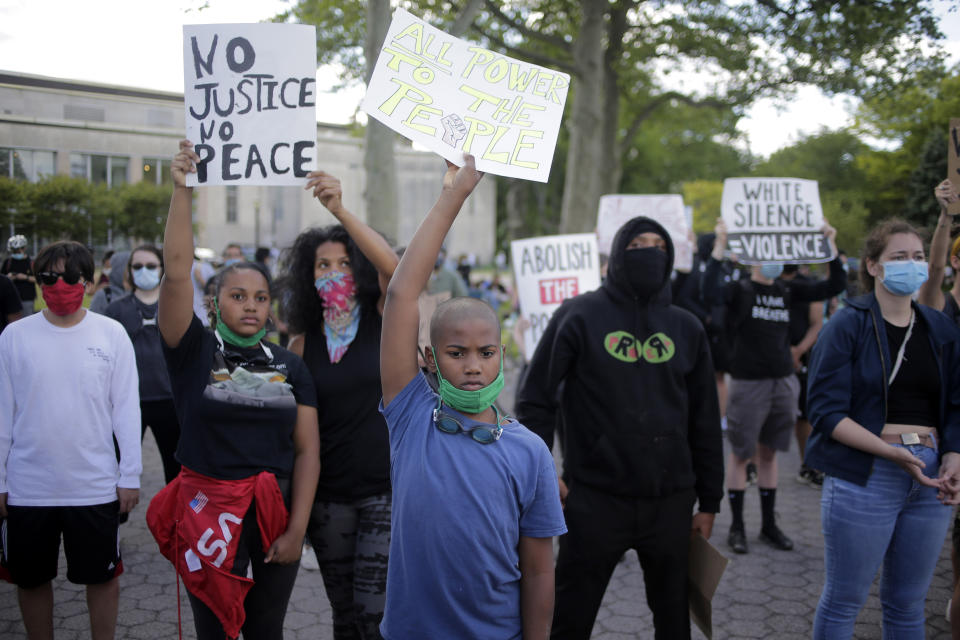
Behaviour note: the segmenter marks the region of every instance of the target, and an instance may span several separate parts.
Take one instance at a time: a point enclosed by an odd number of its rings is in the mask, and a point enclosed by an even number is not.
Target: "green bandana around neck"
[[[216,330],[223,340],[239,347],[249,348],[257,345],[264,336],[266,332],[265,328],[261,328],[256,334],[248,337],[241,336],[232,331],[222,320],[219,307],[218,300],[214,296],[214,303],[216,314]]]
[[[437,375],[439,383],[438,390],[441,402],[462,413],[470,415],[479,414],[493,405],[504,386],[503,363],[503,355],[501,350],[500,366],[498,375],[488,386],[472,391],[459,389],[444,379],[437,364]],[[436,350],[434,349],[434,360],[436,364]]]

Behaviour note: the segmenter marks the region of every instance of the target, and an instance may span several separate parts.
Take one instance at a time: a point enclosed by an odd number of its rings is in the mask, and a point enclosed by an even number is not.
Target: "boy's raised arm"
[[[163,250],[164,276],[161,284],[158,313],[158,327],[165,343],[172,348],[177,346],[189,327],[193,316],[193,300],[194,292],[191,279],[193,262],[192,189],[186,186],[186,174],[196,172],[195,164],[199,159],[190,141],[182,140],[179,145],[179,152],[171,162],[171,174],[175,184],[165,228]]]
[[[381,377],[384,408],[390,403],[418,372],[417,347],[419,328],[418,298],[427,283],[444,239],[463,204],[483,175],[476,171],[474,157],[466,154],[464,165],[460,168],[448,162],[440,196],[419,227],[404,253],[388,286],[384,308],[381,344]]]

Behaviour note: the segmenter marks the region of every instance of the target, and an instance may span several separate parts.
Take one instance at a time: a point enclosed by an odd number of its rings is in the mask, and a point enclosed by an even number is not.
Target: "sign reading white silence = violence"
[[[598,253],[596,236],[591,233],[528,238],[511,242],[512,260],[521,313],[521,317],[525,320],[524,343],[526,358],[531,358],[538,342],[554,311],[566,299],[600,287],[600,277]]]
[[[802,263],[826,262],[832,258],[829,243],[822,231],[824,220],[816,181],[792,178],[729,178],[724,181],[721,210],[728,232],[728,248],[740,261],[748,264],[773,262]]]
[[[259,24],[184,25],[183,32],[185,87],[186,134],[200,158],[196,174],[187,174],[188,186],[207,185],[302,185],[307,174],[316,168],[316,45],[315,26],[265,23]]]
[[[499,175],[547,182],[570,80],[569,75],[501,55],[450,35],[425,23],[399,7],[395,12],[361,106],[366,113],[402,135],[457,164],[461,164],[464,152],[475,155],[477,170]]]

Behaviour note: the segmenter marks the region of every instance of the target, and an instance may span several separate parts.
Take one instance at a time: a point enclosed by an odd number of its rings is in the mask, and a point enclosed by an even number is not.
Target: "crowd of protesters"
[[[631,548],[639,555],[657,639],[690,638],[687,568],[690,535],[710,536],[725,495],[732,515],[725,545],[735,554],[750,553],[743,498],[755,465],[762,514],[757,540],[787,554],[795,545],[776,520],[778,458],[796,438],[802,463],[798,481],[821,489],[825,582],[813,623],[814,638],[848,638],[879,569],[884,637],[924,638],[924,601],[960,491],[960,281],[943,291],[945,269],[960,271],[960,238],[952,240],[949,207],[959,196],[948,180],[934,188],[941,212],[927,258],[921,232],[902,220],[887,220],[870,231],[857,263],[838,250],[832,226],[823,226],[833,256],[823,280],[809,274],[807,265],[740,265],[728,253],[725,225],[701,238],[691,272],[677,273],[671,236],[658,222],[641,216],[622,225],[613,242],[600,288],[567,300],[555,311],[519,379],[514,418],[496,401],[505,381],[500,321],[512,295],[498,275],[474,281],[475,256],[449,261],[442,244],[461,207],[482,177],[470,156],[441,175],[438,200],[402,252],[350,211],[337,178],[318,170],[304,184],[338,223],[305,230],[280,257],[264,247],[248,260],[241,245],[230,243],[216,266],[195,256],[189,175],[199,161],[191,143],[183,140],[171,166],[174,188],[162,246],[145,245],[104,255],[98,279],[91,250],[75,241],[52,242],[30,258],[24,235],[10,236],[0,279],[0,576],[15,584],[28,638],[53,638],[53,588],[62,539],[69,581],[86,586],[92,638],[114,638],[121,572],[118,527],[139,501],[142,437],[149,427],[158,445],[166,484],[145,510],[148,526],[187,589],[198,638],[279,639],[299,563],[316,560],[331,606],[336,640],[382,638],[589,638],[616,562]],[[443,296],[430,319],[428,345],[421,344],[422,295]],[[960,638],[960,586],[950,608]],[[555,442],[563,458],[559,473],[552,454]]]

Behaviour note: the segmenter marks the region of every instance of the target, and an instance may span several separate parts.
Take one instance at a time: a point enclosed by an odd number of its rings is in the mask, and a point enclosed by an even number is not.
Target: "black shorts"
[[[51,580],[57,575],[61,535],[67,562],[67,579],[74,584],[103,584],[121,574],[123,570],[119,547],[118,535],[119,501],[99,505],[39,507],[35,506],[7,506],[8,514],[2,525],[2,564],[10,572],[13,583],[23,588],[38,587]]]

